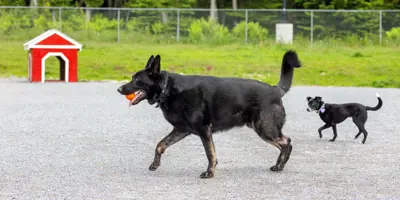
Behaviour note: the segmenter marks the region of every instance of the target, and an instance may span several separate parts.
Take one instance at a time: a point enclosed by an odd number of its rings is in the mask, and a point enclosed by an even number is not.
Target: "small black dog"
[[[322,101],[322,97],[316,96],[315,98],[307,97],[308,105],[307,111],[309,112],[314,111],[318,112],[320,117],[326,124],[318,129],[319,137],[322,138],[322,130],[332,127],[334,136],[330,141],[335,141],[337,134],[336,125],[342,122],[349,117],[352,117],[353,121],[359,130],[358,134],[355,137],[356,140],[362,132],[364,136],[362,143],[364,144],[367,138],[368,132],[366,131],[364,126],[366,122],[368,117],[367,112],[368,110],[375,111],[379,110],[382,107],[383,103],[381,99],[377,93],[378,105],[375,107],[364,106],[364,105],[357,103],[335,104],[329,104]]]
[[[153,163],[148,167],[152,171],[156,170],[160,165],[161,156],[167,148],[191,134],[199,136],[204,147],[208,160],[208,169],[199,176],[203,178],[213,178],[217,162],[213,138],[213,133],[219,132],[246,125],[254,130],[260,138],[278,148],[280,152],[276,164],[269,169],[273,171],[282,171],[289,158],[292,150],[291,139],[282,133],[286,115],[282,100],[282,96],[289,91],[292,83],[294,68],[301,67],[297,54],[293,51],[287,51],[282,60],[280,81],[274,86],[258,81],[250,79],[191,75],[182,75],[161,70],[161,56],[150,56],[146,66],[132,76],[132,80],[118,88],[118,92],[123,95],[135,93],[136,97],[129,103],[133,106],[146,99],[150,105],[156,104],[162,111],[165,119],[173,126],[173,130],[156,145]]]

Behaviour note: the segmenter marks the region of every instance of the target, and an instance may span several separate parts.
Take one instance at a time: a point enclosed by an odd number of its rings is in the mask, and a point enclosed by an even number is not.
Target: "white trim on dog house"
[[[80,52],[82,49],[82,44],[81,44],[63,33],[55,29],[51,29],[45,32],[33,39],[25,43],[24,44],[24,49],[27,50],[34,48],[46,48],[65,49],[79,49]],[[37,45],[37,44],[51,36],[53,35],[56,34],[65,40],[69,42],[74,45]]]
[[[41,63],[41,74],[42,72],[41,78],[41,82],[44,83],[45,81],[45,65],[46,59],[50,57],[51,56],[60,56],[65,62],[65,82],[68,83],[69,81],[69,60],[63,53],[57,52],[49,52],[42,58]]]

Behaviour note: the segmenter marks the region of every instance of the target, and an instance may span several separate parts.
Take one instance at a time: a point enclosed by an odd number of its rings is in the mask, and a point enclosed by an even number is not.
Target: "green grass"
[[[282,56],[287,49],[296,50],[304,66],[295,71],[294,85],[350,86],[391,87],[400,88],[400,63],[398,46],[394,45],[376,46],[350,46],[331,42],[310,45],[306,43],[294,45],[277,45],[273,43],[265,43],[261,45],[232,45],[216,46],[181,44],[135,44],[97,43],[84,42],[83,52],[79,52],[79,81],[94,80],[120,80],[129,79],[134,72],[143,68],[150,54],[160,54],[162,58],[162,68],[179,73],[190,74],[202,74],[226,77],[230,76],[252,78],[274,84],[278,81]],[[24,41],[10,41],[6,42],[2,41],[0,51],[0,77],[12,76],[27,77],[27,54],[22,45]],[[47,61],[48,71],[45,78],[58,77],[57,59],[51,58]]]

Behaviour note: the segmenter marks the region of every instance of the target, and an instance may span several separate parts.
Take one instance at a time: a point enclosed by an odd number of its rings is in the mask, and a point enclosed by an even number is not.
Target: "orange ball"
[[[135,97],[135,93],[131,93],[133,94],[126,95],[126,98],[129,100],[133,100]]]

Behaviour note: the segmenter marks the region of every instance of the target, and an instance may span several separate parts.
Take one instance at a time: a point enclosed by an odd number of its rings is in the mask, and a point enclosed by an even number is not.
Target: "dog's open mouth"
[[[144,99],[145,99],[146,95],[146,92],[142,90],[139,90],[135,92],[135,96],[131,101],[130,99],[129,106],[130,106],[138,104],[138,103]]]

